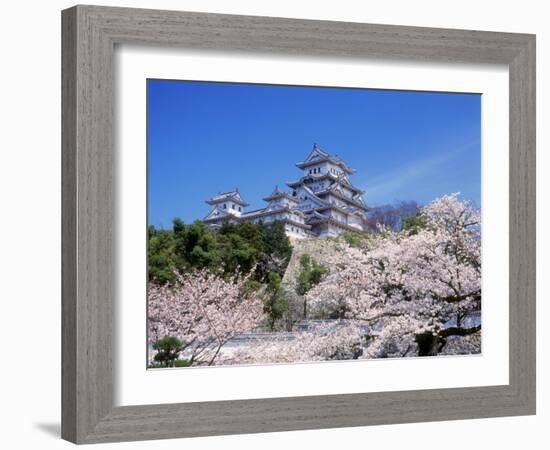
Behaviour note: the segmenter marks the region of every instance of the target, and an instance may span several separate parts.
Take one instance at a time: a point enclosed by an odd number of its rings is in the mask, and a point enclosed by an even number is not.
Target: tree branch
[[[444,338],[450,336],[465,336],[473,334],[481,330],[481,325],[473,327],[470,328],[452,327],[444,329],[439,332],[439,336]]]

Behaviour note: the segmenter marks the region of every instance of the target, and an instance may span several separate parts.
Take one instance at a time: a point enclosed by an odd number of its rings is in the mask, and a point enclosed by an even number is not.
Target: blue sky
[[[160,227],[170,227],[174,216],[190,222],[204,217],[211,209],[204,201],[219,192],[238,188],[252,210],[265,205],[261,199],[272,191],[275,185],[285,188],[285,182],[298,179],[302,172],[294,166],[309,154],[314,143],[345,160],[357,171],[350,181],[366,191],[364,198],[368,206],[375,206],[401,200],[415,200],[423,205],[443,194],[461,191],[462,197],[480,204],[481,174],[481,95],[465,94],[308,87],[276,86],[160,80],[148,80],[148,223]]]

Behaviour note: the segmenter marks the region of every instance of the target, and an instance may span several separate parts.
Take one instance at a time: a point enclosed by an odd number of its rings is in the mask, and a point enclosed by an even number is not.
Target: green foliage
[[[232,224],[224,224],[218,233],[218,248],[222,265],[225,273],[232,274],[239,270],[244,273],[249,273],[259,259],[263,249],[263,244],[259,227],[253,224],[247,223],[241,223],[236,225]]]
[[[189,367],[191,366],[191,362],[189,360],[185,359],[178,359],[174,361],[174,367]]]
[[[177,218],[173,222],[173,230],[158,230],[153,227],[149,227],[148,253],[149,279],[162,284],[174,281],[174,270],[184,273],[194,269],[206,268],[213,272],[220,272],[226,275],[233,275],[237,270],[243,273],[248,273],[255,268],[254,278],[258,281],[267,282],[267,276],[271,271],[283,275],[292,253],[290,242],[284,231],[283,224],[276,222],[265,225],[244,222],[236,224],[225,223],[217,232],[199,220],[189,225]]]
[[[172,367],[180,368],[181,367],[190,367],[191,365],[190,361],[186,359],[178,359],[173,362],[173,366]],[[148,368],[152,369],[161,368],[165,368],[166,366],[157,362],[153,362],[148,365]]]
[[[323,277],[328,271],[326,267],[320,264],[307,254],[303,254],[300,259],[301,270],[298,276],[296,290],[299,295],[305,295],[310,289],[321,281]]]
[[[303,296],[314,286],[320,282],[325,274],[328,273],[328,269],[316,261],[308,254],[303,254],[300,259],[301,270],[297,278],[296,293]],[[303,318],[307,319],[307,303],[304,298],[303,311]]]
[[[292,253],[292,247],[284,229],[284,225],[280,222],[274,222],[267,224],[260,223],[258,225],[261,233],[263,245],[263,251],[257,263],[255,275],[255,278],[263,282],[267,282],[268,275],[272,272],[276,272],[282,277],[284,274]]]
[[[176,269],[181,272],[185,272],[191,268],[214,268],[219,267],[220,259],[220,255],[217,246],[216,237],[211,229],[202,222],[197,221],[189,225],[184,224],[178,217],[173,221],[173,231],[175,243],[176,261]]]
[[[237,235],[243,239],[252,248],[259,253],[263,252],[265,247],[262,234],[262,227],[258,225],[247,222],[243,222],[238,224],[224,224],[220,230],[220,234],[225,235]]]
[[[268,323],[270,331],[274,329],[276,321],[282,318],[288,309],[288,301],[285,290],[281,285],[281,278],[279,274],[271,271],[268,276],[268,280],[264,297],[264,311],[268,316]]]
[[[345,231],[341,236],[346,243],[352,247],[359,248],[364,248],[369,239],[368,235],[364,233],[352,231]]]
[[[261,234],[265,249],[265,253],[281,258],[288,260],[290,259],[292,252],[292,247],[288,238],[285,232],[284,226],[282,222],[272,222],[268,224],[259,223]]]
[[[411,216],[403,220],[403,227],[402,225],[403,230],[407,232],[412,235],[417,234],[421,229],[425,229],[427,226],[427,220],[421,213]]]
[[[262,284],[258,281],[251,278],[250,278],[245,282],[243,290],[243,295],[247,295],[252,294],[259,291],[262,287]]]
[[[153,345],[153,349],[157,351],[154,357],[154,361],[155,361],[160,365],[164,367],[174,367],[175,362],[178,358],[182,348],[183,344],[178,338],[171,336],[166,336],[156,341]]]
[[[148,241],[148,269],[149,278],[163,284],[174,280],[174,269],[176,265],[176,257],[174,236],[172,232],[168,230],[157,230],[151,226],[148,231],[149,240]]]

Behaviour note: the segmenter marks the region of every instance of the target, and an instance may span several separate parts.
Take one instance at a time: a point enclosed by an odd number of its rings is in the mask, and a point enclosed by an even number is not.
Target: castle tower
[[[304,161],[296,164],[297,167],[303,170],[303,176],[314,175],[318,176],[324,174],[332,174],[336,176],[343,176],[347,177],[353,174],[355,171],[348,166],[345,162],[336,156],[330,154],[322,149],[316,144],[314,144],[313,149]]]
[[[227,221],[234,222],[238,220],[244,212],[244,210],[248,205],[241,196],[237,188],[236,190],[220,193],[205,202],[213,207],[212,211],[202,220],[205,222],[214,226],[218,226]]]
[[[313,148],[305,160],[295,165],[303,171],[303,175],[299,180],[286,183],[293,191],[293,196],[300,200],[299,208],[306,214],[306,223],[312,227],[312,232],[320,237],[331,236],[337,236],[345,231],[364,231],[366,227],[366,216],[367,208],[362,197],[364,191],[351,184],[350,177],[356,172],[336,155],[332,155],[314,144]]]

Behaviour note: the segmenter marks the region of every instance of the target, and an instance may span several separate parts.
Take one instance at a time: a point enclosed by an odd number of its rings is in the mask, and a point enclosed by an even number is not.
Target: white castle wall
[[[332,173],[336,175],[339,175],[343,173],[342,169],[340,167],[329,162],[324,162],[322,163],[305,168],[303,176],[306,176],[312,174],[319,174]]]

